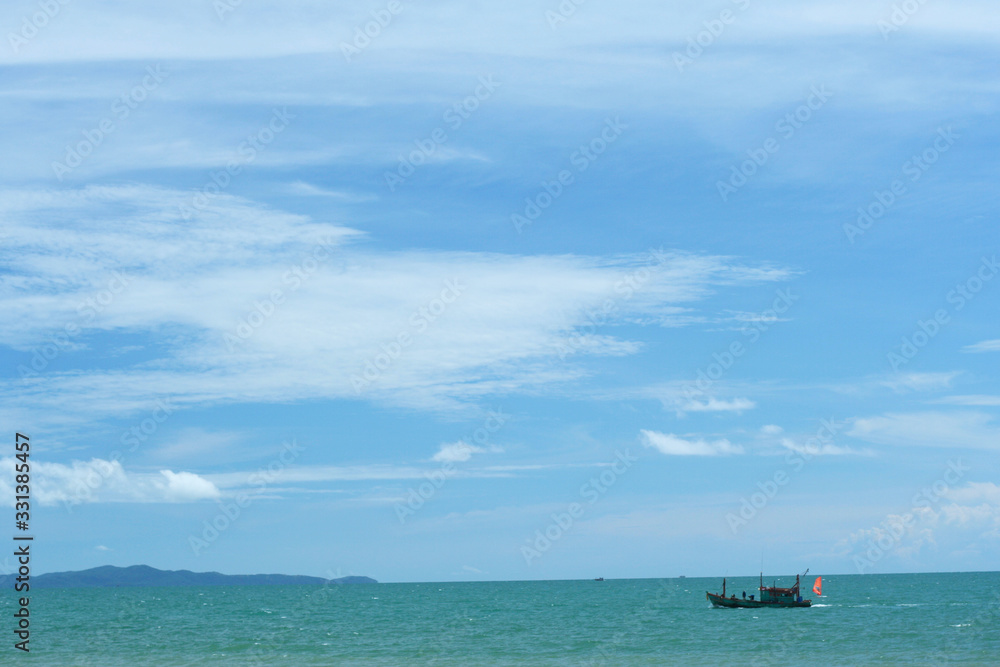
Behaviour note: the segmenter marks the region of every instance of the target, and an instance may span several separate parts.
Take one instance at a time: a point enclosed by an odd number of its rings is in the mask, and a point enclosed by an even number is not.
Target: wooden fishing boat
[[[747,598],[745,592],[739,598],[734,594],[726,597],[726,579],[724,578],[721,594],[706,592],[706,598],[713,606],[729,608],[791,607],[811,607],[811,600],[803,600],[800,591],[800,575],[797,575],[795,585],[789,588],[783,588],[775,586],[764,587],[761,573],[759,592],[759,597],[752,595]],[[818,578],[814,591],[820,585]]]

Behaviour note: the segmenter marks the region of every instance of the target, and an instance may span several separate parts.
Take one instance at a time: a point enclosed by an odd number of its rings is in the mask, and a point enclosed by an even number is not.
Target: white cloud
[[[882,374],[869,375],[855,380],[821,383],[817,386],[843,394],[859,396],[884,395],[886,388],[898,394],[905,394],[913,392],[930,392],[944,390],[951,387],[955,379],[961,375],[964,371],[950,371],[946,372],[917,372],[907,373],[901,372]]]
[[[880,381],[881,384],[899,393],[910,391],[930,391],[949,388],[954,378],[961,374],[960,370],[951,372],[917,373],[901,373],[893,375]]]
[[[800,444],[789,438],[781,438],[781,445],[785,448],[792,451],[809,456],[832,456],[855,455],[870,456],[874,454],[869,450],[858,451],[846,446],[840,446],[833,443],[811,444],[807,441],[806,443]]]
[[[803,455],[808,460],[813,457],[822,456],[873,456],[874,452],[868,448],[860,450],[834,443],[828,427],[824,425],[817,434],[785,434],[785,430],[781,426],[770,424],[760,428],[756,440],[758,448],[757,453],[764,456],[782,455],[793,452]]]
[[[325,189],[315,185],[301,181],[297,181],[287,185],[284,191],[294,195],[308,197],[323,197],[330,198],[342,201],[346,203],[359,203],[376,200],[376,197],[372,195],[360,195],[341,191]]]
[[[888,549],[872,550],[879,557],[873,564],[878,562],[884,552],[898,558],[911,558],[920,552],[922,546],[936,544],[934,529],[930,524],[937,515],[930,508],[918,508],[918,511],[903,515],[889,514],[878,525],[854,531],[845,539],[838,541],[837,546],[843,556],[852,555],[858,558],[867,558],[866,549],[879,544],[888,545]]]
[[[960,505],[956,503],[941,506],[934,518],[946,526],[978,531],[980,537],[991,539],[1000,539],[1000,507],[994,504],[982,503],[975,505]]]
[[[378,68],[388,56],[403,53],[418,63],[437,53],[467,52],[469,58],[495,53],[511,56],[553,57],[561,49],[574,51],[586,46],[616,54],[616,61],[636,60],[643,54],[617,53],[613,47],[624,44],[645,44],[656,40],[682,50],[686,39],[705,29],[703,23],[710,15],[703,6],[691,3],[672,5],[670,11],[650,0],[615,7],[615,12],[576,12],[563,29],[553,32],[540,5],[528,0],[513,0],[502,5],[484,5],[474,18],[460,10],[465,6],[454,0],[423,7],[409,7],[380,33],[368,50],[347,63],[340,46],[353,40],[355,30],[373,19],[364,7],[304,0],[211,5],[189,0],[168,5],[136,4],[123,13],[115,3],[92,2],[85,5],[60,5],[60,12],[27,45],[2,50],[0,61],[21,63],[26,62],[80,60],[144,60],[152,58],[205,59],[232,57],[258,58],[309,53],[322,54],[335,67]],[[858,0],[822,1],[804,7],[793,2],[773,2],[744,13],[733,6],[737,26],[726,33],[726,43],[744,47],[759,40],[774,41],[878,35],[877,21],[890,21],[892,7]],[[999,30],[988,3],[971,0],[960,6],[923,6],[902,29],[913,35],[972,39],[989,37]],[[11,29],[20,29],[21,16],[30,17],[39,11],[37,1],[19,0],[6,10]]]
[[[32,467],[32,485],[33,499],[41,505],[70,504],[109,502],[192,502],[220,498],[219,488],[203,477],[192,473],[162,470],[158,473],[127,472],[119,462],[94,458],[89,461],[73,461],[67,464],[36,461]],[[0,499],[12,507],[14,503],[14,488],[8,480],[13,480],[16,460],[11,457],[0,458]]]
[[[992,395],[955,395],[943,397],[930,402],[934,403],[974,407],[976,406],[989,407],[995,407],[1000,406],[1000,396]]]
[[[994,352],[1000,351],[1000,339],[993,339],[989,340],[985,340],[962,348],[963,352],[971,353]]]
[[[255,110],[272,105],[335,111],[349,107],[381,119],[384,109],[417,108],[418,104],[437,105],[443,112],[479,85],[466,69],[452,67],[456,54],[473,59],[513,87],[502,88],[489,105],[519,118],[524,109],[552,108],[620,111],[623,93],[637,113],[652,109],[688,119],[685,129],[735,152],[745,151],[746,132],[762,109],[778,118],[802,102],[811,85],[821,81],[855,109],[918,108],[943,112],[951,101],[973,95],[989,106],[988,89],[972,67],[948,67],[918,51],[928,62],[912,71],[885,68],[875,81],[859,63],[891,64],[893,55],[871,41],[878,20],[887,20],[892,11],[864,2],[823,2],[806,10],[792,3],[768,3],[737,14],[737,24],[680,76],[671,59],[705,29],[706,9],[695,4],[669,6],[643,2],[574,14],[571,29],[552,31],[536,2],[521,1],[481,7],[474,21],[454,1],[410,11],[386,28],[363,54],[347,63],[339,47],[372,17],[356,5],[323,5],[307,0],[276,8],[263,3],[243,4],[222,21],[199,0],[171,4],[171,12],[133,2],[126,11],[100,2],[68,7],[23,48],[0,50],[0,63],[51,62],[42,75],[10,69],[6,94],[20,101],[8,111],[9,126],[36,123],[41,109],[50,132],[8,138],[22,159],[1,167],[9,177],[52,178],[52,161],[81,139],[82,118],[108,113],[109,104],[141,82],[145,62],[163,63],[171,75],[141,108],[142,119],[126,119],[129,142],[107,141],[68,178],[88,182],[111,173],[128,179],[148,166],[218,169],[235,153],[239,137],[256,130]],[[353,123],[351,133],[325,130],[340,124],[305,120],[255,157],[254,168],[379,162],[394,169],[402,146],[412,149],[417,130],[400,135],[386,130],[405,123]],[[902,30],[917,44],[955,39],[954,58],[972,64],[979,53],[968,49],[978,39],[991,44],[999,28],[988,4],[974,2],[961,6],[924,7]],[[497,159],[495,145],[467,145],[453,139],[429,156]],[[819,178],[825,173],[796,161],[773,175],[788,179]],[[38,11],[35,0],[21,0],[21,7],[6,10],[13,27]],[[815,46],[817,37],[857,55],[847,64]],[[226,105],[203,105],[206,94],[228,101]],[[823,141],[832,149],[846,137],[833,134]],[[676,76],[656,76],[666,68]]]
[[[107,552],[105,551],[110,551],[112,550],[108,547],[103,545],[99,545],[95,547],[95,550],[102,551]]]
[[[666,455],[677,456],[712,456],[736,454],[743,454],[743,447],[735,446],[725,439],[721,439],[711,442],[702,439],[692,440],[686,440],[673,434],[668,434],[647,430],[641,430],[641,441],[644,446],[653,448]]]
[[[1000,428],[993,424],[993,416],[978,412],[963,411],[959,412],[929,412],[898,414],[888,414],[876,417],[856,419],[848,435],[877,444],[900,446],[922,446],[948,448],[971,448],[993,450],[1000,449]]]
[[[924,547],[947,550],[953,554],[977,544],[981,540],[1000,540],[1000,487],[992,483],[971,482],[962,487],[946,490],[942,496],[953,502],[915,506],[903,514],[889,514],[876,526],[856,531],[838,543],[842,555],[855,555],[861,558],[874,558],[877,563],[883,554],[912,562]]]
[[[350,466],[312,466],[288,465],[263,475],[259,470],[252,470],[205,474],[204,478],[229,495],[245,490],[255,491],[260,488],[260,481],[268,482],[268,491],[277,492],[277,485],[297,485],[328,482],[352,482],[425,479],[429,476],[440,472],[439,468],[377,464]],[[512,472],[527,468],[509,467],[498,469],[487,467],[479,469],[463,469],[452,473],[455,477],[476,478],[493,478],[510,477]]]
[[[601,394],[602,398],[610,400],[651,399],[659,401],[665,409],[675,411],[678,417],[682,417],[687,413],[733,412],[737,413],[757,408],[757,402],[739,394],[749,391],[769,390],[766,382],[749,384],[718,381],[712,387],[714,396],[697,389],[695,381],[674,380],[643,387],[637,387],[606,391]]]
[[[158,396],[170,396],[177,405],[348,397],[439,409],[456,409],[488,394],[527,391],[584,377],[587,356],[636,354],[639,345],[609,333],[584,339],[588,344],[573,348],[588,323],[588,310],[616,295],[615,285],[638,267],[652,267],[649,280],[629,299],[620,299],[612,326],[681,303],[693,304],[725,286],[782,280],[791,274],[775,267],[746,265],[725,257],[673,253],[611,257],[523,256],[465,252],[371,252],[356,243],[364,235],[347,228],[269,209],[235,197],[221,196],[185,220],[178,206],[189,205],[190,194],[146,186],[94,187],[70,191],[8,191],[0,194],[5,237],[0,255],[11,276],[0,302],[7,316],[0,328],[0,342],[24,352],[19,367],[29,371],[40,342],[57,347],[61,366],[73,368],[78,359],[86,369],[58,372],[44,367],[37,377],[0,383],[0,397],[9,406],[94,417],[144,410]],[[151,357],[134,366],[93,367],[111,333],[147,347]],[[60,341],[86,346],[86,360]],[[571,362],[559,357],[565,348],[576,349]],[[733,410],[739,402],[714,406]]]
[[[963,487],[955,489],[949,489],[944,495],[948,498],[956,503],[968,505],[986,503],[1000,508],[1000,485],[990,482],[969,482]]]
[[[150,456],[157,461],[172,462],[184,462],[190,464],[200,464],[238,461],[242,458],[252,458],[258,453],[248,450],[244,445],[245,435],[234,432],[208,431],[198,428],[184,428],[171,435],[170,439],[150,451]]]
[[[739,412],[752,409],[756,407],[756,403],[746,398],[736,398],[729,400],[719,399],[710,396],[707,400],[703,401],[694,400],[688,401],[680,405],[677,409],[678,413],[695,412]]]
[[[483,453],[487,451],[486,449],[468,444],[462,441],[452,443],[442,444],[439,450],[432,458],[433,461],[442,462],[461,462],[468,461],[474,453]]]
[[[211,482],[195,474],[186,472],[175,473],[169,470],[161,470],[160,474],[165,478],[165,481],[153,478],[152,482],[167,500],[183,502],[218,497],[220,492]]]

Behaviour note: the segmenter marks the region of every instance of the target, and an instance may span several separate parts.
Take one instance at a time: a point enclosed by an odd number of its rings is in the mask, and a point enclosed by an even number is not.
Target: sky
[[[33,573],[142,563],[163,569],[369,577],[391,582],[749,575],[993,570],[1000,554],[1000,265],[997,258],[998,16],[990,3],[750,0],[703,2],[512,1],[503,3],[186,0],[161,4],[37,1],[4,3],[0,140],[0,418],[7,443],[0,452],[0,495],[13,530],[16,432],[30,436]]]

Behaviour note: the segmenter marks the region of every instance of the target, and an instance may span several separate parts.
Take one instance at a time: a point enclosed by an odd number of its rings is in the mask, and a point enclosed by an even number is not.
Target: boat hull
[[[784,608],[789,607],[811,607],[811,600],[804,600],[800,602],[794,601],[783,602],[783,601],[764,602],[759,600],[753,600],[738,598],[727,598],[720,595],[706,592],[706,596],[707,600],[717,607],[730,608],[758,608],[765,607],[769,608],[778,607]]]

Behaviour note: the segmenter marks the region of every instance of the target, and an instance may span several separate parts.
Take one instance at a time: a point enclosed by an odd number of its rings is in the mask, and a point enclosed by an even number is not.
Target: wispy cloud
[[[1000,396],[992,395],[955,395],[953,396],[948,396],[933,400],[932,403],[976,407],[974,406],[990,407],[995,407],[1000,406]]]
[[[170,395],[178,405],[349,397],[443,409],[474,401],[491,392],[515,392],[578,378],[587,356],[637,353],[640,348],[610,333],[578,350],[570,364],[558,356],[588,321],[588,310],[612,296],[623,275],[649,257],[524,256],[442,251],[374,252],[361,247],[359,231],[262,207],[238,198],[222,196],[184,221],[178,207],[187,197],[176,190],[124,185],[62,192],[19,191],[0,193],[0,210],[6,221],[2,259],[13,276],[0,302],[8,316],[0,328],[0,341],[24,352],[22,368],[29,370],[32,347],[74,327],[67,341],[86,348],[86,364],[69,344],[60,352],[62,365],[87,367],[67,372],[47,371],[0,385],[0,393],[9,403],[90,416],[135,411],[158,395]],[[621,323],[676,303],[695,303],[728,286],[783,280],[789,273],[770,266],[755,266],[724,257],[665,253],[661,269],[630,300],[622,300],[614,322]],[[110,333],[147,347],[144,362],[131,366],[92,364],[110,344]],[[109,277],[120,274],[125,284],[92,309],[84,306],[106,293]],[[749,403],[698,404],[694,409],[733,409]],[[366,377],[377,360],[379,369],[360,392],[356,379]],[[448,285],[456,286],[448,296],[455,303],[439,304]],[[400,350],[381,360],[395,344]]]
[[[212,462],[234,462],[256,456],[257,452],[249,450],[245,447],[245,435],[237,432],[209,431],[198,428],[185,428],[180,430],[165,442],[149,452],[153,460],[171,463],[184,462],[188,464],[204,464]]]
[[[824,443],[810,444],[809,442],[799,443],[791,438],[782,438],[780,442],[785,449],[801,454],[809,456],[843,456],[850,455],[873,456],[874,452],[869,449],[859,451],[849,447],[837,445],[833,443]]]
[[[920,372],[880,374],[870,375],[851,380],[820,384],[820,386],[842,394],[851,395],[870,395],[885,394],[886,388],[897,394],[904,394],[916,392],[931,392],[950,389],[956,378],[962,375],[963,371],[949,371],[945,372]]]
[[[743,454],[743,447],[736,445],[732,445],[728,439],[721,439],[710,442],[704,439],[686,439],[670,434],[647,430],[641,430],[640,440],[644,446],[655,449],[663,454],[671,456],[713,456],[737,454]]]
[[[284,467],[280,473],[280,484],[287,485],[333,482],[358,482],[396,480],[423,479],[434,470],[430,468],[382,464],[347,466],[310,466],[292,465]],[[250,488],[261,475],[259,470],[248,470],[204,475],[219,488],[228,493]],[[470,471],[462,471],[458,474],[468,476],[477,474]],[[497,473],[487,473],[483,476],[502,476]]]
[[[199,2],[181,2],[166,11],[162,7],[138,5],[127,14],[117,13],[115,3],[95,2],[62,10],[74,20],[56,21],[20,51],[4,50],[2,59],[9,62],[135,59],[170,56],[181,58],[270,57],[309,53],[323,54],[342,66],[339,43],[353,40],[352,30],[372,17],[352,5],[326,5],[307,0],[280,3],[273,0],[252,7],[225,2],[208,11]],[[705,14],[695,7],[678,9],[673,21],[652,20],[661,6],[648,0],[620,7],[614,16],[580,13],[572,17],[574,30],[559,30],[557,40],[538,4],[527,0],[513,0],[501,7],[484,6],[474,20],[461,12],[458,0],[449,0],[424,11],[405,9],[407,20],[394,23],[378,39],[378,44],[351,65],[361,65],[370,59],[381,65],[383,52],[406,52],[411,59],[422,60],[437,52],[466,52],[470,57],[493,53],[537,57],[556,54],[558,45],[604,49],[623,44],[643,44],[657,40],[684,46],[686,37],[700,29]],[[854,0],[844,2],[820,1],[804,10],[793,2],[783,1],[755,8],[740,19],[747,32],[726,33],[726,39],[745,48],[759,39],[784,42],[805,37],[812,39],[878,34],[877,21],[890,18],[891,7]],[[942,39],[958,35],[987,37],[998,29],[986,2],[972,1],[958,8],[922,7],[919,16],[905,26],[910,32]],[[30,15],[38,6],[21,1],[22,14]],[[434,40],[426,39],[429,28],[438,26]],[[624,53],[617,58],[637,60],[636,54]]]
[[[995,423],[992,415],[979,412],[961,411],[957,412],[946,412],[892,413],[881,416],[856,419],[847,435],[878,444],[908,447],[915,446],[949,448],[969,448],[993,450],[1000,450],[1000,428]]]
[[[901,373],[882,379],[879,383],[898,393],[902,393],[914,391],[931,391],[949,388],[956,377],[960,375],[961,371],[946,372],[910,373]]]
[[[962,352],[972,353],[995,352],[1000,351],[1000,339],[993,339],[989,340],[985,340],[962,348]]]
[[[296,181],[289,184],[284,188],[286,192],[293,195],[307,197],[322,197],[342,201],[346,203],[360,203],[372,201],[378,198],[369,194],[357,194],[349,192],[327,189],[308,183],[301,181]]]
[[[710,397],[704,401],[692,400],[683,403],[678,406],[677,411],[680,414],[691,412],[740,412],[752,409],[756,407],[756,403],[746,398],[735,398],[730,400],[720,399]]]
[[[689,380],[674,380],[642,386],[613,389],[594,394],[593,397],[605,400],[654,400],[659,402],[665,410],[671,410],[682,416],[687,412],[696,413],[729,412],[739,413],[757,408],[757,402],[745,394],[777,391],[791,389],[773,381],[763,380],[751,382],[720,380],[713,382],[709,392],[698,389],[698,380],[693,377]]]

